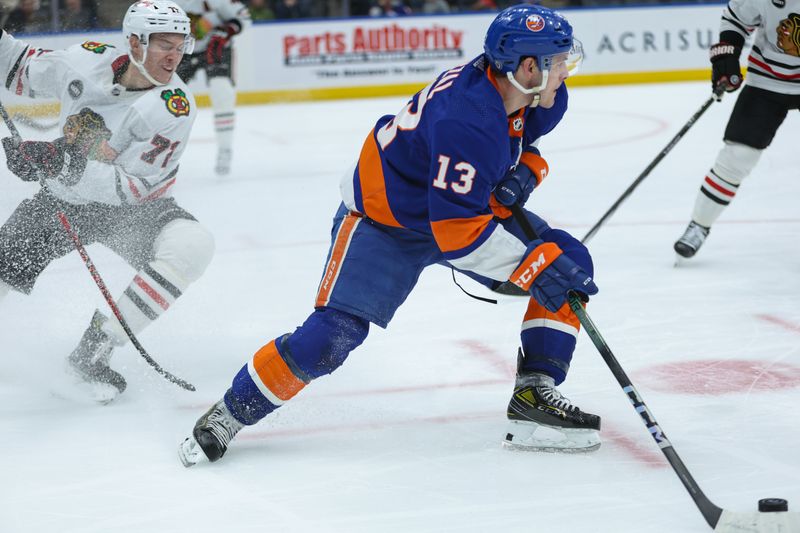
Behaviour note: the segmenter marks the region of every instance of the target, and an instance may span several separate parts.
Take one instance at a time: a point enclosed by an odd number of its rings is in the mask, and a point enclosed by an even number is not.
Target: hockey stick
[[[151,357],[140,343],[127,323],[85,248],[63,211],[57,205],[56,214],[61,224],[71,239],[75,247],[88,269],[93,279],[103,295],[106,301],[128,337],[139,353],[152,368],[166,379],[184,389],[191,391],[197,390],[192,384],[176,376],[165,370]],[[0,114],[16,143],[21,143],[22,139],[18,130],[0,101]],[[43,188],[47,190],[46,184],[42,178],[41,183]]]
[[[694,501],[701,514],[709,525],[715,531],[726,533],[787,533],[800,531],[800,513],[777,512],[735,513],[718,507],[707,498],[689,471],[660,427],[655,418],[617,360],[584,308],[582,300],[575,291],[569,291],[568,300],[570,306],[614,376],[638,413],[656,443]],[[519,205],[514,203],[510,208],[517,222],[529,239],[538,239],[535,230]]]
[[[656,166],[674,147],[683,137],[686,133],[711,105],[715,101],[719,101],[724,88],[720,85],[714,92],[692,116],[681,129],[666,146],[633,182],[605,213],[586,234],[580,241],[585,244],[591,239],[601,226],[633,192],[638,186],[650,173]]]

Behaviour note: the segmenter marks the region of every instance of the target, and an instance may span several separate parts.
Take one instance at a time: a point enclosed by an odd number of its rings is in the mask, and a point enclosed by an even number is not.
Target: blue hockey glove
[[[590,276],[573,261],[563,253],[561,249],[555,243],[536,240],[529,244],[525,256],[509,280],[521,288],[529,291],[536,301],[550,311],[555,313],[566,303],[568,292],[573,290],[579,293],[584,301],[588,301],[588,296],[596,294],[599,290]]]

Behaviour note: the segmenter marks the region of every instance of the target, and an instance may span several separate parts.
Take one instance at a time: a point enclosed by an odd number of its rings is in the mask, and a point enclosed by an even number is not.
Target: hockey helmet
[[[136,2],[129,7],[123,20],[123,34],[130,51],[130,37],[136,35],[143,50],[142,60],[138,61],[129,53],[131,61],[152,84],[163,85],[152,78],[143,65],[145,61],[151,34],[165,33],[184,34],[183,54],[189,54],[193,52],[195,41],[191,33],[190,19],[179,5],[170,0],[142,0]]]
[[[571,74],[575,71],[582,58],[582,48],[579,41],[573,38],[573,29],[566,19],[558,13],[542,6],[525,4],[510,7],[500,12],[488,28],[484,44],[484,51],[492,66],[501,73],[514,73],[524,57],[534,57],[541,72],[549,71],[552,64],[553,56],[568,53],[568,65]]]
[[[156,33],[171,33],[182,34],[186,36],[184,51],[185,55],[193,52],[194,40],[191,36],[190,20],[182,8],[170,0],[141,0],[130,6],[125,15],[123,22],[123,35],[127,41],[131,35],[136,35],[144,47],[148,44],[150,35]]]

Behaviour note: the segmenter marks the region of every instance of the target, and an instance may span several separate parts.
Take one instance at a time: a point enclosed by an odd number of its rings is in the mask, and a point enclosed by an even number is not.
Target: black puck
[[[758,512],[783,512],[788,511],[788,504],[787,500],[779,498],[767,498],[759,500],[758,505]]]

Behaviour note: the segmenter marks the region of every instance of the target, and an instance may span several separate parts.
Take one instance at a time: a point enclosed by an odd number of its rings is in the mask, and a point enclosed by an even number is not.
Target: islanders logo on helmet
[[[526,25],[527,29],[533,32],[539,32],[545,28],[545,19],[537,14],[533,14],[528,16],[526,20]]]
[[[161,97],[166,103],[167,110],[173,115],[177,117],[188,116],[190,111],[190,103],[184,92],[180,89],[176,89],[175,91],[167,90],[162,91]]]

